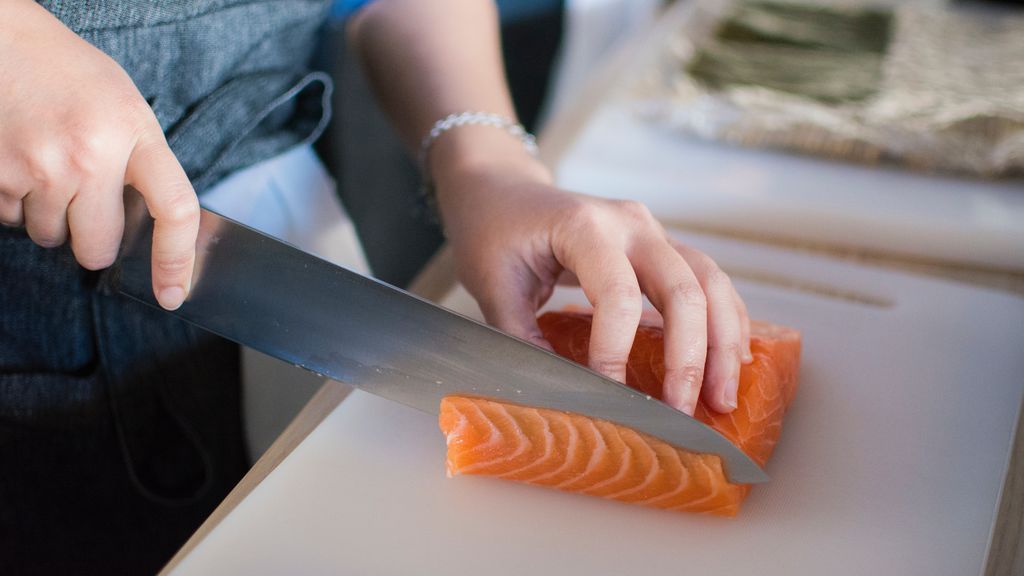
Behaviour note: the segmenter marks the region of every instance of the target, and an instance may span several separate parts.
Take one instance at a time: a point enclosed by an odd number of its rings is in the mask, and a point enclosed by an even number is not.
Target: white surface
[[[310,145],[297,147],[231,175],[203,195],[203,206],[335,263],[364,274],[369,274],[369,266],[351,220],[340,203],[333,181]],[[242,353],[244,422],[250,459],[254,461],[264,452],[322,384],[322,378],[266,356],[244,347]],[[287,385],[280,384],[282,377],[288,377]]]
[[[872,167],[773,151],[746,148],[698,140],[638,119],[625,103],[612,99],[600,107],[556,167],[560,186],[601,196],[641,200],[662,220],[673,225],[688,225],[723,231],[743,233],[950,262],[975,264],[1024,271],[1024,180],[993,182],[934,176],[893,168]]]
[[[265,233],[286,241],[310,253],[361,273],[369,274],[369,266],[357,237],[353,223],[342,206],[336,192],[336,184],[323,166],[311,145],[304,145],[235,173],[204,194],[203,206]]]
[[[774,480],[755,489],[737,519],[723,519],[664,512],[486,478],[444,478],[444,440],[431,416],[358,392],[336,410],[180,564],[177,574],[446,574],[537,575],[670,574],[756,575],[827,574],[971,575],[980,574],[1024,384],[1024,300],[1012,296],[732,242],[689,237],[733,272],[754,316],[795,326],[803,330],[805,347],[801,386],[787,418],[781,442],[768,469]],[[883,308],[742,279],[751,270],[787,276],[796,283],[826,284],[892,305]],[[457,293],[450,302],[467,304]]]
[[[565,0],[565,20],[549,96],[545,104],[544,117],[563,113],[565,108],[578,102],[580,94],[596,71],[622,44],[651,27],[662,4],[661,0]]]

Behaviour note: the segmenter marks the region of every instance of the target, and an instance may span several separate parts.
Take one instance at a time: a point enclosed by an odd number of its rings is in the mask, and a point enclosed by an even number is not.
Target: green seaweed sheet
[[[713,39],[700,49],[687,68],[690,75],[710,89],[721,90],[736,86],[760,87],[832,104],[861,101],[876,93],[882,78],[882,64],[890,39],[893,18],[889,11],[872,8],[849,9],[770,2],[746,2],[721,23]]]

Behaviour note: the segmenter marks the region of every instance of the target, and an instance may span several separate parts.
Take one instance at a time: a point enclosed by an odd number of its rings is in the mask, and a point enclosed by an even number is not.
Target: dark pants
[[[22,231],[0,228],[0,467],[0,574],[143,574],[158,571],[247,470],[241,422],[237,347],[164,314],[105,291],[99,284],[100,276],[77,267],[67,248],[48,250],[34,246]]]

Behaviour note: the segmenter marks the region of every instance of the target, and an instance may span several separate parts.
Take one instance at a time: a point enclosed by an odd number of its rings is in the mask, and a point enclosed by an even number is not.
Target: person
[[[200,197],[228,175],[309,143],[323,127],[324,75],[308,70],[310,56],[330,3],[326,0],[180,0],[157,3],[131,1],[9,0],[0,3],[0,239],[0,454],[6,472],[0,480],[0,563],[6,573],[139,573],[158,569],[244,473],[239,407],[237,348],[174,318],[108,292],[98,274],[115,260],[123,227],[123,188],[130,185],[139,191],[155,221],[152,258],[154,295],[170,311],[187,301],[195,257]],[[561,278],[577,279],[595,309],[589,357],[592,368],[620,381],[646,296],[666,322],[666,401],[691,414],[699,395],[719,412],[734,409],[740,364],[750,359],[747,311],[728,278],[708,256],[673,241],[643,205],[562,190],[515,133],[484,123],[468,122],[445,131],[430,143],[427,166],[460,279],[479,303],[489,324],[544,347],[534,316]],[[503,72],[495,5],[487,0],[378,0],[361,4],[346,26],[384,109],[413,154],[440,118],[469,110],[515,119]]]

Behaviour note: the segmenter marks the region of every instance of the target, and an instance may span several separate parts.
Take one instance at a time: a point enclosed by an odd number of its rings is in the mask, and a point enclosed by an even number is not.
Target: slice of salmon
[[[577,414],[470,397],[453,396],[442,399],[439,424],[447,439],[447,468],[449,476],[464,474],[487,475],[658,508],[732,516],[736,514],[750,487],[728,483],[719,456],[690,452],[624,426]],[[797,389],[801,341],[797,330],[761,322],[752,322],[751,339],[753,362],[742,367],[735,412],[720,415],[699,402],[695,416],[724,435],[762,466],[768,461],[781,433],[783,416]],[[627,385],[661,399],[664,373],[663,333],[660,326],[644,324],[638,329],[627,367]],[[544,313],[539,319],[541,329],[558,354],[586,365],[592,316],[581,312]]]

